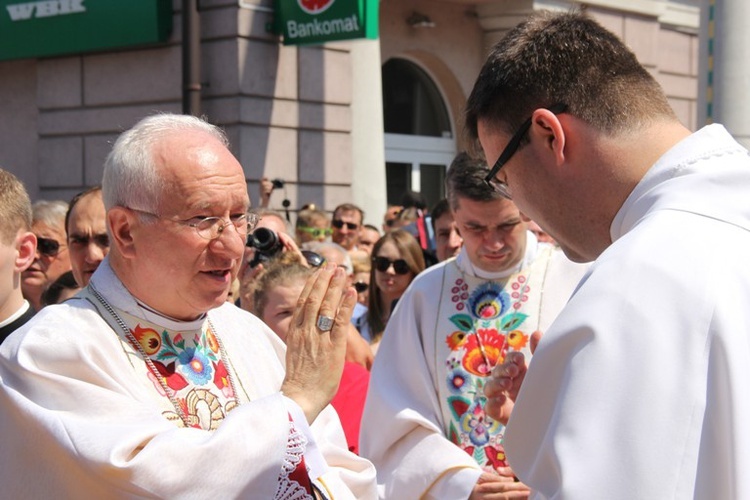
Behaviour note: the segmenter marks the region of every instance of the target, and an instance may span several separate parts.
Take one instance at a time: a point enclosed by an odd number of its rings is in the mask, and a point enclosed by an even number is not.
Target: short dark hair
[[[98,192],[102,192],[102,187],[98,185],[87,189],[75,195],[68,204],[68,208],[66,212],[65,219],[65,229],[66,235],[68,232],[68,226],[71,214],[74,207],[80,200],[89,195]]]
[[[628,130],[660,118],[676,119],[664,93],[651,74],[638,62],[636,57],[619,38],[579,10],[566,13],[537,12],[513,29],[494,46],[478,77],[467,103],[465,114],[465,127],[472,140],[478,139],[477,126],[479,120],[485,120],[489,125],[510,134],[529,118],[535,109],[552,106],[559,103],[567,106],[567,112],[600,131],[612,134]]]
[[[504,197],[487,184],[484,180],[489,172],[489,168],[484,160],[473,157],[463,151],[457,155],[452,162],[446,175],[446,182],[447,200],[452,210],[458,209],[459,197],[482,202],[493,201]]]
[[[434,231],[436,221],[446,213],[450,213],[450,206],[448,202],[447,198],[443,198],[436,203],[432,208],[430,212],[433,229]]]

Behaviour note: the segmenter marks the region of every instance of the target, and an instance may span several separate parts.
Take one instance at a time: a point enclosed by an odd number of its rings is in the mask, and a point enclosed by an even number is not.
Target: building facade
[[[257,204],[258,184],[262,176],[286,181],[271,197],[271,207],[282,210],[287,199],[293,221],[296,208],[311,202],[329,211],[342,202],[353,202],[365,209],[367,221],[379,225],[387,203],[397,203],[405,190],[421,191],[431,204],[442,196],[445,169],[456,153],[466,148],[461,127],[462,107],[490,47],[510,28],[534,10],[584,6],[597,20],[622,37],[664,88],[680,120],[692,130],[705,123],[708,99],[699,99],[699,89],[706,89],[705,71],[699,71],[701,0],[594,0],[583,2],[560,0],[379,0],[380,39],[343,41],[311,46],[286,46],[270,28],[274,17],[273,0],[200,0],[201,113],[225,129],[245,172],[253,202]],[[69,199],[83,188],[101,182],[103,160],[116,136],[144,116],[159,111],[180,112],[182,108],[182,1],[173,0],[173,29],[166,42],[122,49],[39,58],[0,60],[0,165],[23,179],[33,199]],[[22,0],[10,0],[1,4],[20,4]]]

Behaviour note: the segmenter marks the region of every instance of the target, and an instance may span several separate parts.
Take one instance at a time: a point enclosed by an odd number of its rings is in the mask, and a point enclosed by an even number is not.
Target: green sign
[[[319,44],[331,41],[363,38],[378,39],[378,0],[276,0],[276,24],[283,37],[283,45]]]
[[[103,50],[166,41],[172,29],[172,0],[50,0],[44,1],[0,0],[0,60],[53,56]]]

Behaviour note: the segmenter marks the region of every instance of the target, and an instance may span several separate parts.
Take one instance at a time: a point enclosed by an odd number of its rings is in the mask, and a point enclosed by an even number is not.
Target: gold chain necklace
[[[190,428],[188,417],[177,400],[176,392],[167,385],[166,377],[161,375],[151,359],[146,353],[139,341],[135,337],[124,321],[114,309],[95,288],[91,283],[87,286],[91,291],[93,295],[110,315],[123,332],[126,337],[131,344],[139,353],[143,359],[149,370],[159,382],[165,393],[185,426]],[[236,403],[239,404],[239,402],[228,356],[225,350],[222,342],[212,323],[210,317],[208,317],[208,326],[209,330],[217,341],[222,359],[225,363],[228,379],[233,392]]]

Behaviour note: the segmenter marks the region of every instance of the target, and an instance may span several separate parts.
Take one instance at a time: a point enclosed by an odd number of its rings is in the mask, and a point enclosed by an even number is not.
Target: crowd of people
[[[620,40],[581,12],[537,13],[514,28],[492,50],[466,103],[465,126],[479,150],[456,155],[446,174],[446,198],[431,207],[412,191],[369,224],[357,203],[344,203],[328,211],[311,203],[290,215],[268,209],[276,181],[261,180],[257,207],[252,207],[244,173],[222,130],[196,117],[167,114],[148,116],[120,135],[106,159],[102,183],[66,201],[31,201],[21,181],[0,168],[0,386],[1,480],[8,497],[315,498],[459,499],[564,498],[742,498],[750,496],[750,483],[741,471],[750,458],[744,438],[750,376],[749,321],[744,305],[750,297],[750,277],[742,260],[750,238],[750,217],[742,197],[750,180],[749,155],[719,124],[691,133],[676,120],[661,89]]]

